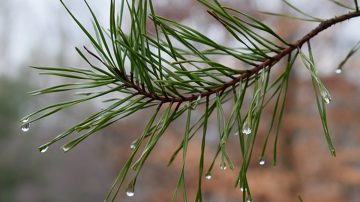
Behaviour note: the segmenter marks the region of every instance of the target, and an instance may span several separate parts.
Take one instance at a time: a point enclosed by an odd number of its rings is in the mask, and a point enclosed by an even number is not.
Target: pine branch
[[[182,166],[173,199],[177,198],[177,191],[181,189],[183,194],[183,201],[187,200],[185,181],[185,166],[188,144],[202,128],[202,136],[199,167],[198,189],[195,201],[202,201],[202,174],[207,179],[211,179],[211,172],[217,160],[221,160],[220,169],[234,168],[233,161],[228,154],[226,148],[231,132],[237,131],[242,162],[235,184],[243,189],[243,200],[252,198],[247,178],[247,173],[250,163],[263,109],[272,99],[276,98],[275,106],[270,126],[258,164],[263,166],[265,162],[264,156],[272,129],[275,128],[273,164],[276,164],[277,144],[280,124],[283,117],[290,73],[299,56],[312,77],[316,101],[325,136],[330,152],[335,156],[335,150],[327,125],[326,106],[331,100],[330,94],[319,78],[311,48],[310,41],[321,32],[339,23],[360,16],[357,3],[355,11],[325,20],[309,15],[285,0],[286,4],[309,20],[322,23],[294,43],[289,43],[264,23],[245,13],[222,5],[219,1],[197,0],[207,8],[209,14],[219,22],[242,46],[241,48],[228,47],[218,43],[196,30],[166,18],[157,16],[151,0],[127,1],[120,3],[120,13],[116,17],[115,0],[110,1],[110,27],[108,31],[102,28],[89,4],[85,1],[93,20],[95,34],[93,36],[66,6],[62,0],[60,0],[70,15],[92,43],[94,51],[84,47],[87,54],[100,63],[101,67],[94,65],[80,49],[75,48],[79,55],[89,65],[89,69],[70,67],[32,67],[39,70],[42,74],[80,80],[85,82],[63,84],[34,91],[33,95],[88,89],[103,88],[98,91],[77,93],[78,99],[57,103],[43,108],[22,119],[22,130],[27,133],[31,123],[69,107],[110,94],[121,93],[126,96],[103,100],[108,106],[73,126],[38,148],[42,152],[46,152],[51,145],[74,133],[83,133],[61,147],[66,153],[91,135],[112,124],[143,109],[157,106],[141,135],[131,145],[132,153],[117,177],[105,201],[114,201],[127,176],[134,170],[134,176],[128,185],[127,196],[133,196],[137,179],[147,159],[172,122],[187,112],[186,123],[182,140],[170,159],[169,166],[182,150]],[[209,117],[216,112],[220,138],[217,151],[208,169],[204,173],[206,135]],[[215,60],[213,56],[230,56],[246,65],[252,69],[235,69]],[[283,73],[275,81],[270,81],[270,69],[285,57],[289,57]],[[126,7],[130,15],[130,31],[126,34],[122,29],[123,17]],[[200,118],[193,123],[191,120],[193,111],[201,104],[205,104],[205,108]],[[338,67],[340,71],[347,61],[360,48],[357,43]],[[247,109],[243,105],[249,86],[253,86],[252,97]],[[228,117],[224,111],[223,104],[233,99],[233,106]],[[155,29],[155,34],[148,33],[148,21],[150,17]],[[304,53],[301,47],[308,43],[308,53]],[[348,7],[338,2],[332,1],[342,7]],[[286,14],[272,14],[288,18]]]
[[[332,26],[344,21],[360,16],[360,12],[356,11],[323,21],[319,25],[304,36],[300,39],[283,50],[276,55],[268,59],[252,68],[252,69],[245,72],[239,76],[217,88],[209,90],[209,91],[196,94],[189,96],[171,98],[169,97],[162,97],[160,96],[156,98],[152,96],[153,99],[161,101],[165,103],[168,102],[180,102],[193,101],[200,97],[207,97],[214,94],[221,92],[230,87],[241,81],[251,77],[257,73],[261,70],[267,67],[272,67],[274,63],[276,63],[296,49],[301,48],[303,44],[307,43],[309,41],[317,35]]]

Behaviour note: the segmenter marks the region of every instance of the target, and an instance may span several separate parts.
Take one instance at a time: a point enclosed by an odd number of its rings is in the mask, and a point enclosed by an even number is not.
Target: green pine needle
[[[76,137],[63,145],[62,150],[68,152],[97,132],[123,119],[147,108],[153,109],[153,113],[143,131],[132,144],[132,152],[120,171],[104,201],[115,201],[128,178],[132,176],[127,187],[128,197],[136,193],[136,183],[145,163],[170,125],[185,114],[186,122],[182,138],[167,164],[171,165],[182,150],[182,164],[172,201],[177,201],[179,191],[181,191],[183,201],[189,200],[186,188],[186,168],[189,142],[200,134],[198,184],[195,201],[199,202],[203,201],[203,178],[210,179],[214,166],[220,164],[220,168],[239,169],[235,184],[243,189],[242,200],[252,199],[247,173],[253,159],[253,151],[259,128],[263,110],[270,102],[275,102],[272,117],[260,157],[262,166],[270,136],[274,134],[274,142],[273,165],[277,163],[277,146],[282,118],[285,116],[285,104],[291,72],[296,61],[300,59],[311,74],[317,104],[324,133],[330,152],[335,156],[335,149],[328,129],[325,104],[331,101],[330,95],[319,77],[309,41],[319,33],[336,24],[349,19],[360,16],[357,0],[354,8],[337,1],[330,0],[337,5],[355,11],[326,20],[309,15],[288,1],[282,0],[285,4],[298,13],[300,17],[280,13],[262,12],[266,14],[320,23],[319,25],[295,43],[288,42],[270,26],[248,14],[225,5],[217,0],[198,0],[197,2],[206,8],[210,17],[215,19],[238,43],[230,46],[219,43],[197,30],[170,19],[157,15],[154,5],[152,0],[122,1],[109,0],[109,25],[101,25],[90,4],[84,1],[92,19],[93,27],[89,29],[83,25],[62,0],[59,1],[91,43],[92,47],[76,48],[77,53],[86,63],[88,67],[33,67],[42,75],[65,78],[69,82],[29,92],[33,95],[70,92],[75,93],[76,99],[51,104],[32,113],[20,121],[26,125],[48,117],[68,108],[92,100],[101,100],[105,107],[82,120],[38,148],[42,152],[67,137]],[[218,147],[209,166],[206,159],[210,158],[206,151],[206,142],[209,122],[213,113],[216,115],[219,135]],[[236,160],[232,159],[227,150],[228,143],[234,133],[238,134],[240,159]],[[286,57],[290,58],[283,71],[275,80],[270,77],[272,68]],[[360,47],[358,42],[339,65],[339,70]],[[220,58],[226,56],[240,62],[236,67],[224,64]],[[201,114],[197,120],[193,122],[193,110]],[[307,42],[309,51],[305,54],[301,48]],[[233,103],[229,113],[223,105]],[[126,20],[129,25],[127,32],[122,28]],[[232,162],[242,162],[238,166]],[[129,19],[124,18],[128,11]]]

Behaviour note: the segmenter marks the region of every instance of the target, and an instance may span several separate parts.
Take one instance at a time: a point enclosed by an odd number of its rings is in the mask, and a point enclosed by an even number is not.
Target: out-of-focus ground
[[[32,125],[29,133],[21,133],[18,120],[23,116],[47,104],[71,98],[70,94],[61,94],[54,96],[29,97],[26,92],[62,81],[51,78],[37,75],[36,71],[30,70],[25,66],[34,65],[85,65],[76,54],[73,47],[88,44],[84,36],[71,20],[58,1],[41,0],[37,1],[1,0],[0,5],[0,202],[102,201],[122,165],[130,153],[129,146],[144,126],[148,117],[147,112],[139,112],[134,116],[117,123],[93,136],[69,153],[64,154],[60,148],[61,144],[57,144],[44,154],[39,153],[35,148],[101,107],[101,103],[91,103],[73,108]],[[360,19],[355,19],[336,26],[323,33],[312,42],[320,73],[326,86],[331,93],[333,100],[328,106],[329,128],[337,150],[336,158],[330,156],[323,133],[308,73],[301,63],[297,65],[291,79],[285,115],[280,133],[278,149],[278,163],[276,167],[271,166],[272,156],[272,147],[270,146],[266,156],[267,164],[262,167],[258,166],[256,157],[260,154],[271,115],[271,104],[266,110],[254,152],[254,160],[249,171],[248,177],[254,201],[276,202],[299,201],[298,195],[305,201],[354,202],[360,201],[360,83],[358,78],[360,70],[359,52],[346,66],[342,75],[337,75],[333,72],[346,53],[360,38]],[[120,191],[119,201],[154,202],[171,201],[172,193],[175,187],[180,168],[180,157],[170,168],[165,165],[180,142],[184,125],[181,120],[174,123],[149,159],[136,187],[136,195],[130,199],[125,196],[124,189]],[[209,17],[201,6],[194,1],[158,0],[155,5],[161,15],[181,21],[206,33],[217,40],[229,44],[234,42],[224,31],[222,27]],[[290,41],[294,41],[316,25],[256,14],[256,10],[267,10],[275,12],[290,12],[288,8],[278,1],[234,1],[228,3],[260,18],[273,26],[279,33]],[[214,168],[213,179],[204,181],[204,202],[230,202],[241,201],[241,191],[233,187],[239,166],[233,171]],[[193,201],[196,192],[200,139],[196,138],[190,145],[186,170],[186,177],[190,201]],[[347,11],[336,7],[327,1],[292,1],[308,12],[321,17],[330,17]],[[206,169],[214,155],[217,144],[216,121],[211,121],[207,143]],[[86,25],[91,26],[90,17],[82,1],[69,1],[68,4]],[[108,3],[89,1],[100,15],[102,22],[106,23]],[[234,159],[240,157],[235,135],[228,149]],[[343,1],[350,4],[354,1]]]

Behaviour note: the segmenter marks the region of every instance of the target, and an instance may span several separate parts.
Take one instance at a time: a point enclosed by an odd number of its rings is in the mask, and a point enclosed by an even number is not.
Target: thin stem
[[[157,99],[164,102],[178,102],[191,101],[196,100],[199,96],[206,97],[216,93],[218,93],[234,85],[242,80],[250,77],[258,72],[264,68],[268,67],[271,68],[273,64],[279,61],[284,57],[291,53],[294,50],[301,47],[305,43],[309,41],[321,32],[332,26],[336,24],[352,18],[358,17],[360,16],[360,12],[356,11],[357,12],[352,12],[339,16],[326,20],[321,23],[314,29],[293,44],[290,45],[286,48],[273,57],[270,58],[259,64],[252,69],[228,82],[217,88],[212,90],[195,95],[180,97],[173,98],[159,97]]]
[[[261,70],[267,67],[272,68],[273,64],[277,63],[279,61],[284,57],[288,55],[293,51],[297,49],[302,47],[303,44],[309,41],[321,32],[334,25],[341,22],[360,16],[360,12],[358,11],[348,13],[343,15],[334,17],[329,19],[322,22],[315,28],[296,42],[290,45],[274,56],[269,58],[265,60],[261,63],[255,66],[251,69],[227,82],[223,84],[219,87],[214,89],[211,89],[205,92],[194,94],[187,96],[171,97],[163,96],[159,96],[150,92],[148,92],[127,77],[118,72],[120,75],[126,82],[129,87],[131,87],[139,93],[151,99],[160,101],[164,103],[173,102],[171,103],[180,102],[193,101],[201,97],[207,97],[213,94],[222,92],[228,88],[233,86],[244,79],[250,78],[253,75],[257,73]]]
[[[356,0],[354,0],[356,8],[356,12],[360,12],[359,11],[358,1]]]

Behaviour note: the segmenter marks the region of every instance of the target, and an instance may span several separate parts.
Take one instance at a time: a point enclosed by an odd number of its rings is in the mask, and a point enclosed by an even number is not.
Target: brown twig
[[[286,56],[296,49],[301,48],[303,44],[309,41],[321,32],[332,26],[336,24],[352,18],[358,17],[360,16],[360,12],[356,11],[352,12],[326,20],[321,23],[314,29],[300,39],[294,43],[290,45],[274,56],[257,65],[253,68],[245,73],[239,76],[217,88],[206,92],[200,93],[196,95],[187,96],[180,98],[181,97],[172,98],[158,97],[158,100],[165,102],[179,102],[192,101],[196,99],[200,96],[203,97],[207,97],[213,94],[218,93],[234,85],[244,79],[248,78],[257,73],[261,70],[267,67],[271,68],[273,64],[281,60],[285,56]]]
[[[308,42],[318,34],[323,31],[332,26],[336,24],[352,18],[359,17],[360,13],[359,11],[355,11],[323,21],[314,29],[297,41],[281,51],[274,56],[269,58],[237,77],[235,77],[230,81],[225,83],[220,87],[197,94],[193,94],[186,96],[172,97],[155,95],[149,92],[142,88],[138,85],[131,79],[127,77],[122,75],[123,79],[126,81],[126,85],[134,89],[140,94],[152,99],[160,101],[163,103],[173,102],[172,103],[178,102],[179,103],[183,102],[196,100],[199,96],[203,97],[207,97],[211,95],[225,91],[228,88],[235,85],[244,79],[250,78],[253,75],[257,73],[261,70],[267,67],[272,68],[273,64],[278,62],[284,57],[288,55],[293,51],[297,49],[302,47],[302,45]],[[98,59],[102,62],[100,58],[96,57]]]

